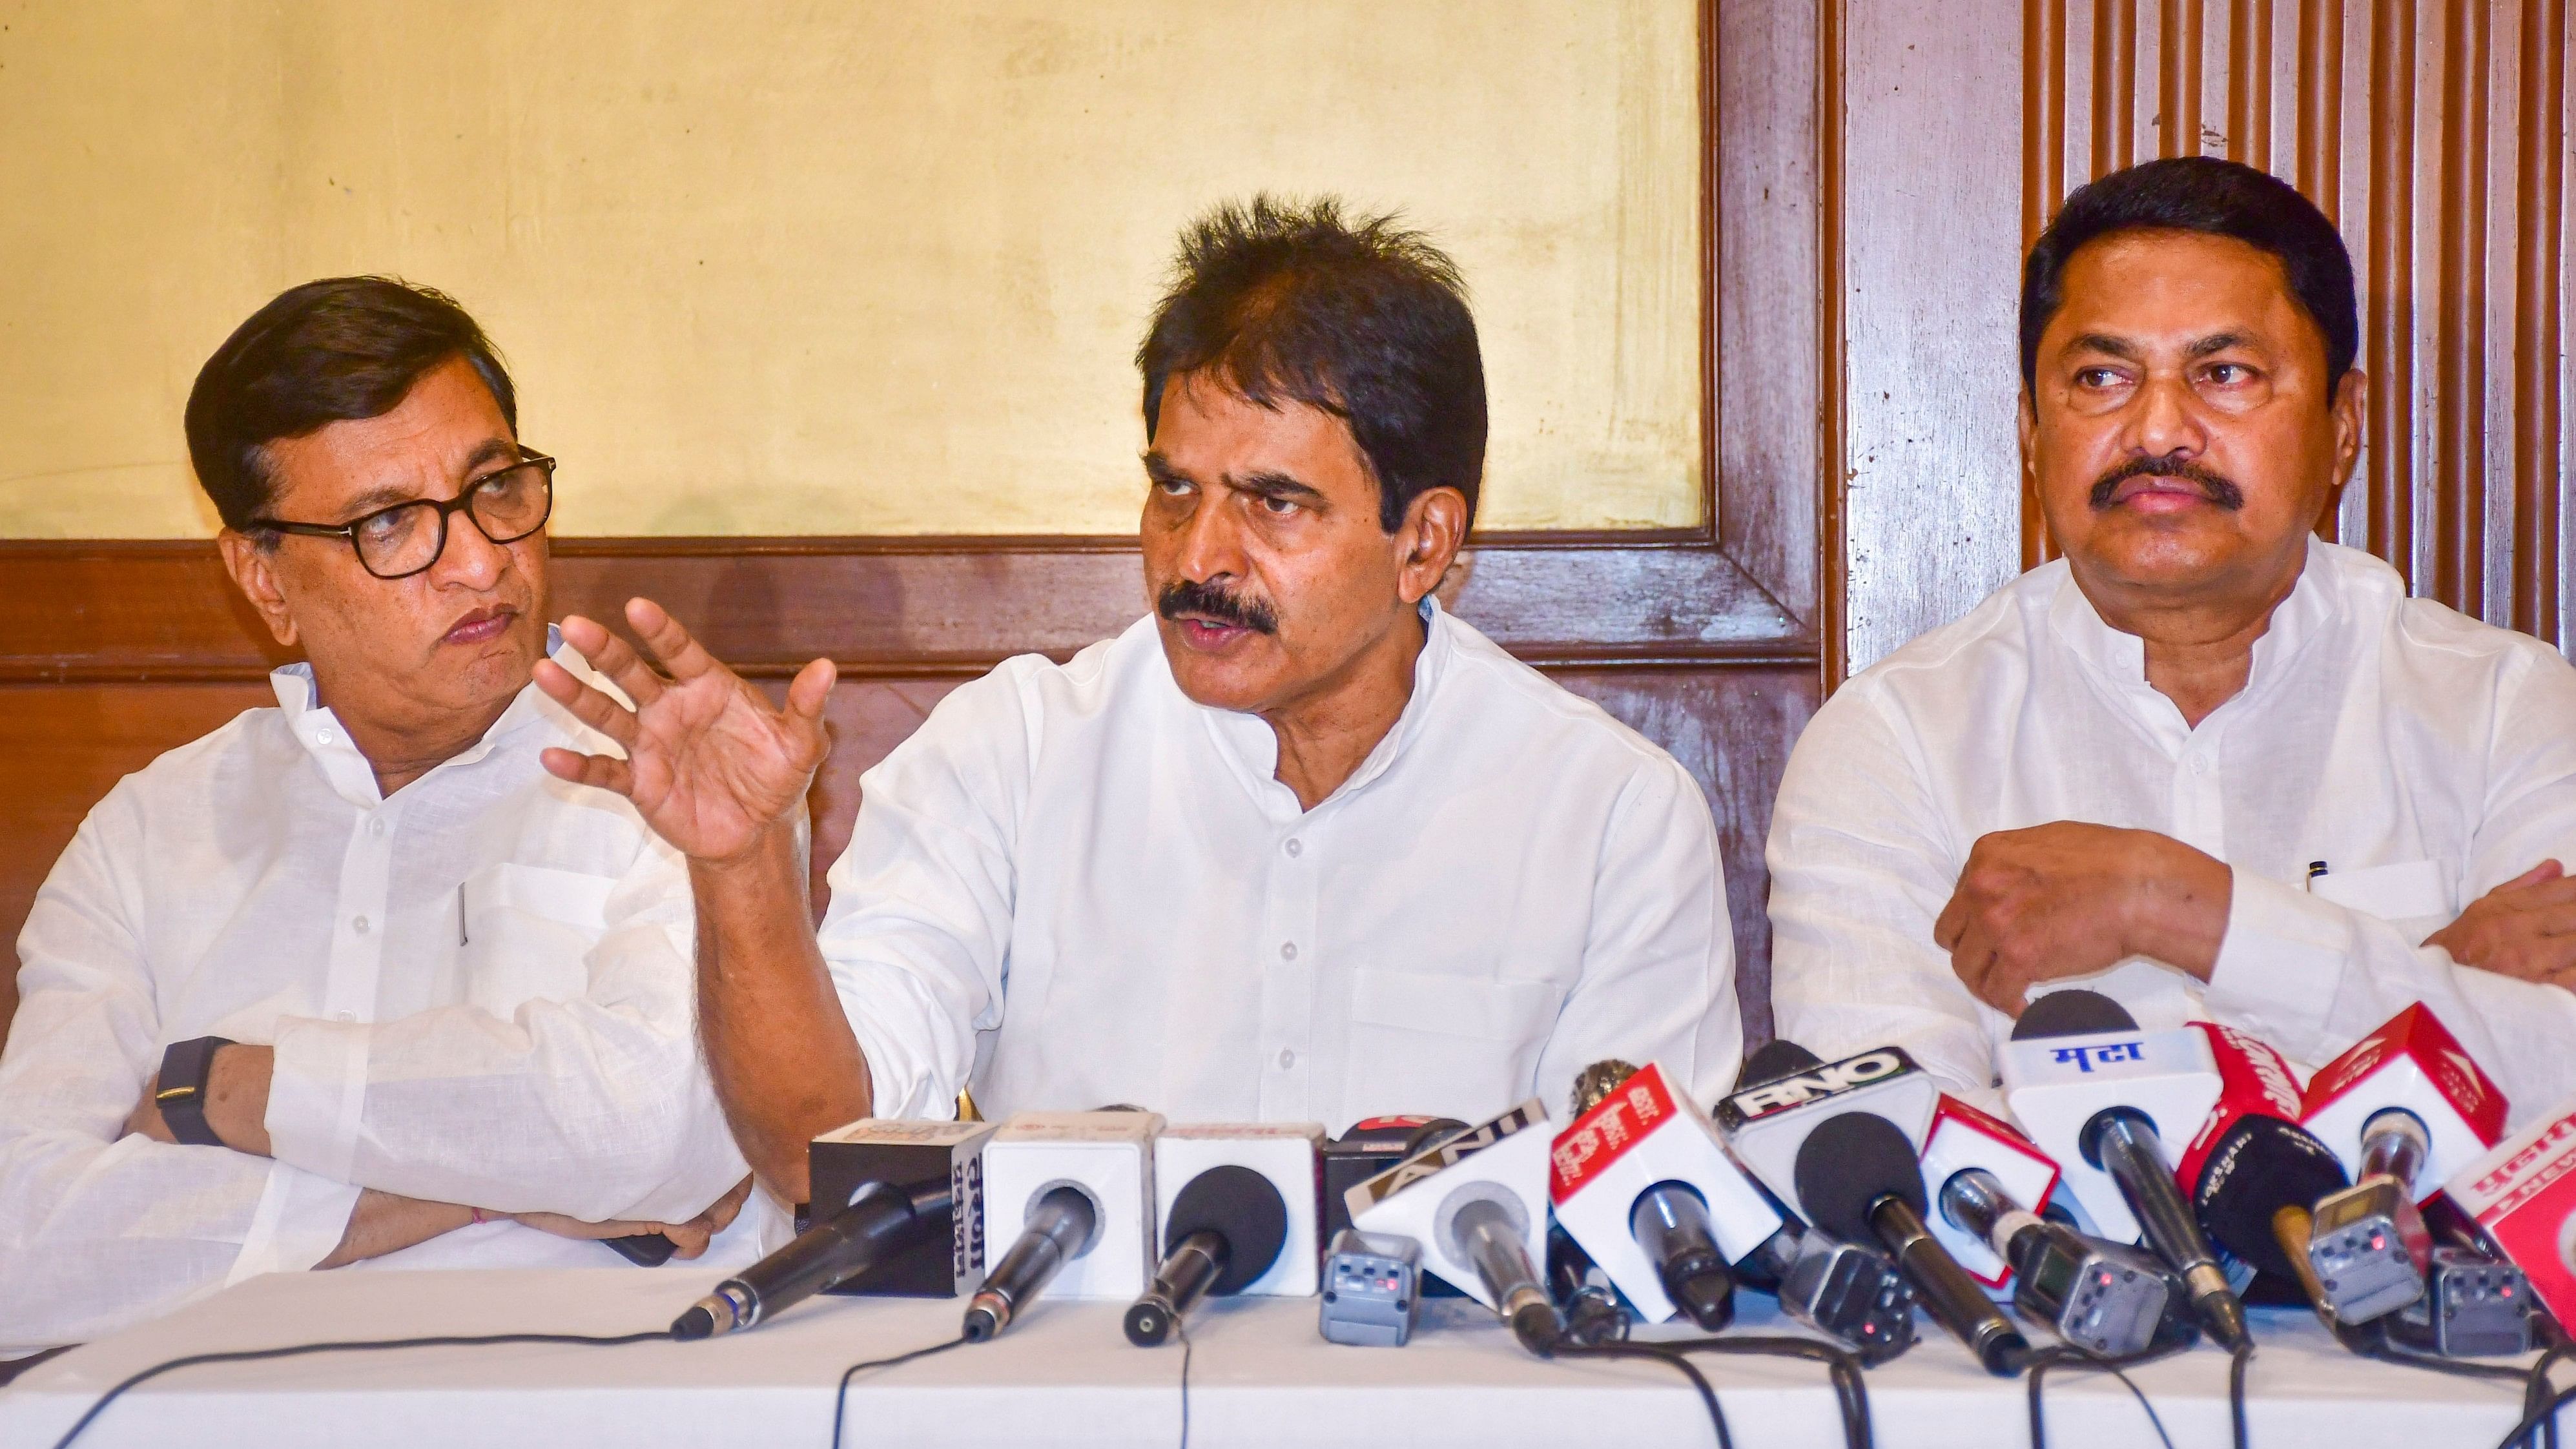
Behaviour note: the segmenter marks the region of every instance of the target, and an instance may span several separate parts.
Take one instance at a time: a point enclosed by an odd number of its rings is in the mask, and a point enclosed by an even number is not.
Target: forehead
[[[335,421],[307,435],[272,441],[264,451],[274,487],[273,509],[283,516],[306,516],[356,501],[399,501],[405,497],[444,496],[473,467],[489,462],[500,446],[514,442],[512,431],[492,394],[469,363],[460,356],[424,373],[394,408],[373,418]]]
[[[2061,306],[2048,325],[2044,347],[2087,334],[2176,340],[2230,332],[2284,347],[2307,341],[2322,353],[2324,339],[2291,292],[2285,267],[2275,255],[2233,238],[2178,231],[2135,231],[2114,234],[2084,245],[2070,259],[2061,279]]]
[[[1266,406],[1201,373],[1173,379],[1162,394],[1152,449],[1166,464],[1202,480],[1258,472],[1283,473],[1330,493],[1337,482],[1375,488],[1347,421],[1331,412],[1276,395]]]

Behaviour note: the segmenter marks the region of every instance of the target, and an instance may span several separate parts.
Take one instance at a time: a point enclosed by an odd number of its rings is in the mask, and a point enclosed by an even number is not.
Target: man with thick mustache
[[[2028,572],[1958,622],[1920,638],[1847,683],[1821,710],[1793,752],[1769,837],[1778,1008],[1783,1031],[1826,1055],[1895,1041],[1962,1091],[1992,1086],[1994,1050],[2036,985],[2090,976],[2150,1028],[2209,1018],[2255,1032],[2305,1064],[2323,1063],[2408,1003],[2427,1002],[2526,1115],[2576,1088],[2576,885],[2560,864],[2576,858],[2576,669],[2541,643],[2413,598],[2386,563],[2313,536],[2355,460],[2364,416],[2352,267],[2332,223],[2286,184],[2244,166],[2200,158],[2158,161],[2103,178],[2075,194],[2028,258],[2021,310],[2024,462],[2064,558]]]
[[[307,658],[273,672],[277,707],[254,709],[120,782],[87,818],[40,891],[18,942],[22,999],[0,1059],[0,1356],[101,1335],[258,1273],[339,1267],[624,1266],[602,1238],[748,1261],[764,1214],[736,1219],[751,1181],[697,1060],[691,1027],[689,896],[683,863],[616,794],[563,784],[541,768],[543,747],[605,745],[528,683],[549,648],[547,537],[555,461],[521,445],[512,381],[479,326],[448,297],[383,278],[350,276],[294,287],[247,319],[204,365],[185,410],[191,464],[224,523],[218,542],[231,577],[279,641]]]
[[[1487,409],[1475,328],[1449,260],[1391,222],[1262,201],[1213,213],[1185,237],[1175,280],[1143,346],[1145,619],[1063,664],[1022,656],[946,697],[916,734],[871,771],[819,936],[810,928],[795,812],[826,745],[820,721],[832,667],[809,665],[777,712],[647,602],[627,617],[671,672],[666,679],[582,620],[564,629],[636,703],[635,711],[540,665],[540,684],[626,748],[627,760],[550,756],[563,775],[623,791],[690,860],[700,917],[700,1017],[708,1058],[738,1140],[767,1185],[801,1199],[808,1138],[858,1116],[946,1115],[962,1086],[990,1113],[1131,1103],[1198,1120],[1323,1120],[1414,1110],[1478,1119],[1535,1092],[1554,1103],[1596,1058],[1659,1059],[1706,1091],[1732,1074],[1739,1049],[1729,925],[1709,808],[1694,781],[1663,751],[1511,658],[1433,600],[1470,524],[1482,471]]]

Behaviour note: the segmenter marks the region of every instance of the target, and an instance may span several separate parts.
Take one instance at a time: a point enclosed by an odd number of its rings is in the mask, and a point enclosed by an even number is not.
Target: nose
[[[506,549],[493,543],[467,509],[449,515],[443,548],[429,571],[435,583],[480,591],[490,589],[511,564]]]
[[[1227,576],[1239,576],[1245,571],[1240,524],[1229,509],[1210,499],[1195,507],[1181,528],[1174,563],[1180,577],[1203,583]]]
[[[2206,449],[2207,433],[2199,414],[2199,401],[2184,377],[2159,371],[2148,376],[2133,406],[2124,440],[2132,454],[2188,461],[2198,458]]]

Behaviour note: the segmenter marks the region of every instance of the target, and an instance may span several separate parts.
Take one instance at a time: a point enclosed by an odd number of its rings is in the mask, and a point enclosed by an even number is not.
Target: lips
[[[2167,507],[2190,503],[2214,502],[2207,489],[2188,479],[2151,476],[2143,476],[2126,480],[2115,488],[2110,501],[2114,505],[2138,501],[2150,507]]]
[[[1194,614],[1184,614],[1174,621],[1184,642],[1196,649],[1211,651],[1221,650],[1256,631],[1245,626],[1213,620]]]
[[[516,611],[502,606],[473,610],[456,621],[442,636],[443,644],[472,645],[488,642],[502,636],[516,619]]]

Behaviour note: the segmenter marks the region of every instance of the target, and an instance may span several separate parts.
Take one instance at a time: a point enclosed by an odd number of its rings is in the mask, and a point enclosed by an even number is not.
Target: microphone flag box
[[[1795,1168],[1799,1148],[1819,1124],[1848,1110],[1864,1110],[1885,1117],[1897,1125],[1918,1153],[1922,1148],[1940,1092],[1933,1079],[1899,1047],[1884,1047],[1732,1093],[1719,1101],[1714,1118],[1732,1152],[1769,1190],[1810,1222],[1815,1220],[1796,1193]]]
[[[2204,1035],[2220,1078],[2221,1092],[2192,1141],[2174,1164],[2179,1185],[2188,1193],[2195,1193],[2213,1152],[2232,1127],[2250,1116],[2268,1116],[2296,1124],[2301,1114],[2301,1093],[2290,1063],[2276,1049],[2252,1035],[2214,1022],[2194,1021],[2185,1026]]]
[[[2564,1324],[2576,1310],[2576,1099],[2570,1099],[2508,1136],[2446,1183],[2445,1191],[2493,1240],[2511,1262],[2522,1270],[2536,1296]]]
[[[866,1118],[813,1139],[808,1145],[813,1221],[824,1221],[870,1184],[883,1184],[914,1193],[945,1180],[952,1196],[946,1213],[930,1215],[922,1240],[826,1291],[856,1295],[954,1297],[973,1291],[985,1272],[982,1154],[995,1129],[990,1123]]]
[[[1439,1230],[1444,1202],[1461,1190],[1490,1184],[1514,1198],[1528,1217],[1525,1245],[1533,1265],[1545,1263],[1549,1162],[1553,1133],[1544,1105],[1535,1097],[1496,1117],[1449,1138],[1349,1189],[1345,1200],[1353,1226],[1368,1234],[1397,1234],[1422,1244],[1423,1266],[1474,1299],[1499,1311],[1472,1264],[1453,1258]]]
[[[1156,1224],[1166,1224],[1179,1193],[1202,1173],[1217,1166],[1236,1165],[1258,1172],[1279,1192],[1287,1211],[1286,1244],[1270,1268],[1238,1292],[1254,1296],[1310,1296],[1318,1291],[1318,1269],[1322,1250],[1320,1150],[1326,1134],[1321,1123],[1263,1123],[1259,1124],[1185,1124],[1166,1127],[1155,1141]]]
[[[1705,1205],[1720,1250],[1731,1264],[1747,1257],[1782,1226],[1781,1216],[1726,1153],[1713,1125],[1686,1093],[1674,1091],[1659,1064],[1648,1064],[1559,1133],[1551,1150],[1549,1191],[1556,1218],[1642,1316],[1660,1323],[1677,1315],[1656,1270],[1636,1241],[1630,1219],[1638,1196],[1665,1182],[1682,1182],[1697,1192]]]
[[[2177,1161],[2195,1138],[2222,1092],[2222,1081],[2207,1038],[2188,1026],[2154,1033],[2128,1030],[2007,1041],[2001,1055],[2001,1075],[2010,1109],[2035,1145],[2059,1164],[2065,1181],[2103,1237],[2119,1243],[2136,1243],[2142,1231],[2110,1174],[2086,1162],[2080,1149],[2081,1131],[2098,1112],[2118,1105],[2136,1109],[2152,1120],[2168,1163]]]
[[[1946,1093],[1941,1095],[1921,1155],[1924,1183],[1936,1205],[1926,1218],[1934,1236],[1969,1273],[1990,1288],[2001,1288],[2010,1281],[2012,1270],[1986,1241],[1957,1227],[1936,1207],[1943,1184],[1962,1171],[1980,1168],[1992,1173],[2014,1200],[2033,1213],[2040,1212],[2060,1179],[2059,1166],[2012,1125]]]
[[[1350,1188],[1395,1166],[1436,1138],[1467,1129],[1464,1122],[1423,1114],[1398,1114],[1363,1119],[1324,1145],[1322,1171],[1324,1198],[1323,1236],[1327,1245],[1351,1225],[1346,1197]]]
[[[2304,1093],[2302,1124],[2334,1151],[2351,1177],[2360,1178],[2363,1129],[2371,1117],[2392,1106],[2412,1113],[2425,1127],[2429,1143],[2425,1166],[2413,1187],[2417,1197],[2428,1203],[2446,1183],[2496,1144],[2503,1135],[2508,1109],[2507,1099],[2430,1009],[2420,1002],[2406,1008],[2317,1071]]]
[[[1153,1140],[1165,1124],[1160,1114],[1118,1110],[1090,1112],[1020,1112],[1005,1121],[987,1145],[984,1165],[987,1241],[1005,1248],[1020,1236],[1039,1200],[1057,1187],[1074,1186],[1090,1197],[1098,1226],[1097,1242],[1062,1266],[1047,1292],[1054,1297],[1133,1299],[1143,1292],[1157,1263]]]

